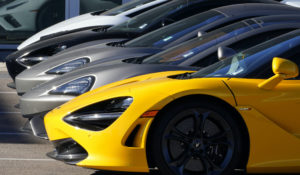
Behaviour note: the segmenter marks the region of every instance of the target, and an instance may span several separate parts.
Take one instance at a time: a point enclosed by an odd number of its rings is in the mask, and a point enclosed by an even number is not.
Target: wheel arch
[[[164,114],[167,111],[171,108],[175,106],[181,104],[179,103],[189,102],[193,100],[198,100],[205,101],[209,103],[213,103],[216,105],[224,107],[224,108],[236,118],[238,122],[241,127],[243,135],[243,142],[245,143],[246,149],[245,147],[243,158],[245,159],[241,161],[240,169],[245,169],[247,168],[243,166],[246,166],[249,158],[250,152],[250,139],[248,130],[245,122],[240,113],[233,107],[222,99],[210,95],[206,95],[199,94],[195,95],[191,95],[185,96],[178,98],[167,104],[161,109],[154,119],[149,129],[148,134],[146,145],[146,153],[148,164],[150,170],[154,169],[155,171],[155,167],[156,167],[151,159],[151,157],[149,152],[147,148],[149,148],[149,141],[151,137],[152,130],[156,128],[155,126],[157,122]]]

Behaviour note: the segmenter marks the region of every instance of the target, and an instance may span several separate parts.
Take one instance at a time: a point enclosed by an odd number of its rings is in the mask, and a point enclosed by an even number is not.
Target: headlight
[[[91,61],[87,58],[79,58],[81,59],[77,59],[64,64],[56,67],[46,72],[48,74],[63,74],[74,70],[84,65],[85,64],[89,63]]]
[[[121,98],[116,98],[100,102],[86,107],[75,112],[70,115],[66,116],[63,120],[70,125],[89,130],[98,131],[102,130],[106,128],[112,124],[115,120],[119,118],[122,114],[130,105],[133,101],[133,98],[129,97],[119,97]]]
[[[62,85],[53,90],[49,92],[50,94],[61,95],[76,95],[76,96],[84,93],[90,90],[94,82],[94,79],[96,79],[92,76],[86,76],[88,77],[83,77],[72,81]]]
[[[17,59],[17,63],[18,62],[23,65],[27,67],[31,67],[32,66],[48,59],[48,57],[44,56],[42,57],[22,57]]]

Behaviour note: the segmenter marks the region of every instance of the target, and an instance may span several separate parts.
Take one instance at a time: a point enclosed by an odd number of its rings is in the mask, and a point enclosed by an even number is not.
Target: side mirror
[[[218,58],[219,60],[223,60],[224,58],[229,57],[237,53],[236,52],[234,49],[227,47],[221,46],[219,47],[218,48]]]
[[[204,35],[205,33],[206,35],[206,32],[200,31],[198,31],[197,36],[198,37],[200,37]]]
[[[176,21],[170,18],[166,18],[162,20],[161,25],[163,27],[170,24],[175,22]]]
[[[270,90],[272,89],[283,80],[286,79],[297,77],[299,74],[298,66],[293,62],[289,60],[277,57],[274,57],[272,63],[272,69],[275,75],[259,84],[258,87],[262,89]]]

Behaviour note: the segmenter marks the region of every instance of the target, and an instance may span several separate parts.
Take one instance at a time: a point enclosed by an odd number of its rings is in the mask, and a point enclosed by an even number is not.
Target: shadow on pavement
[[[159,173],[152,172],[150,173],[134,173],[122,172],[106,171],[97,171],[92,174],[90,175],[159,175]],[[277,174],[266,174],[269,175],[300,175],[300,174],[294,174],[296,173],[290,174],[279,174],[275,173]],[[267,175],[265,174],[246,174],[249,175]],[[238,173],[235,175],[243,175],[239,173]]]
[[[0,71],[0,127],[0,143],[14,143],[21,144],[44,143],[48,143],[46,140],[42,140],[38,138],[27,132],[23,132],[22,129],[25,124],[27,121],[27,119],[23,118],[20,112],[21,111],[14,106],[19,103],[19,97],[15,92],[15,90],[13,90],[7,87],[6,84],[12,81],[9,77],[7,73],[7,72]]]
[[[90,175],[153,175],[156,173],[135,173],[123,172],[107,171],[97,171],[92,174]]]

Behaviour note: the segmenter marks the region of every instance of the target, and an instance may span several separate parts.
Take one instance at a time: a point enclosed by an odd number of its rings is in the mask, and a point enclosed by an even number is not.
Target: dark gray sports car
[[[130,41],[124,44],[124,41],[120,42],[114,42],[106,44],[95,44],[95,42],[91,42],[79,45],[55,56],[53,56],[49,59],[40,63],[21,73],[16,78],[16,88],[19,95],[21,95],[28,91],[35,86],[60,76],[65,73],[69,72],[81,67],[85,64],[94,64],[96,61],[101,60],[101,62],[117,60],[120,62],[125,59],[150,56],[164,50],[190,39],[191,39],[222,26],[230,24],[242,19],[253,17],[272,15],[277,15],[279,10],[283,14],[295,13],[289,10],[282,10],[283,5],[257,4],[240,4],[221,7],[198,14],[157,30],[154,31]]]
[[[209,65],[215,62],[219,59],[232,55],[236,51],[240,51],[275,37],[286,33],[296,29],[300,28],[300,15],[288,16],[272,16],[249,19],[221,28],[206,34],[198,38],[193,39],[177,46],[173,47],[153,56],[145,58],[145,57],[123,60],[123,63],[115,64],[114,61],[84,67],[40,85],[25,94],[21,99],[21,111],[24,116],[30,118],[30,123],[34,134],[40,137],[45,137],[45,132],[43,126],[43,117],[46,112],[62,104],[78,95],[112,82],[144,74],[163,71],[182,70],[196,70]]]

